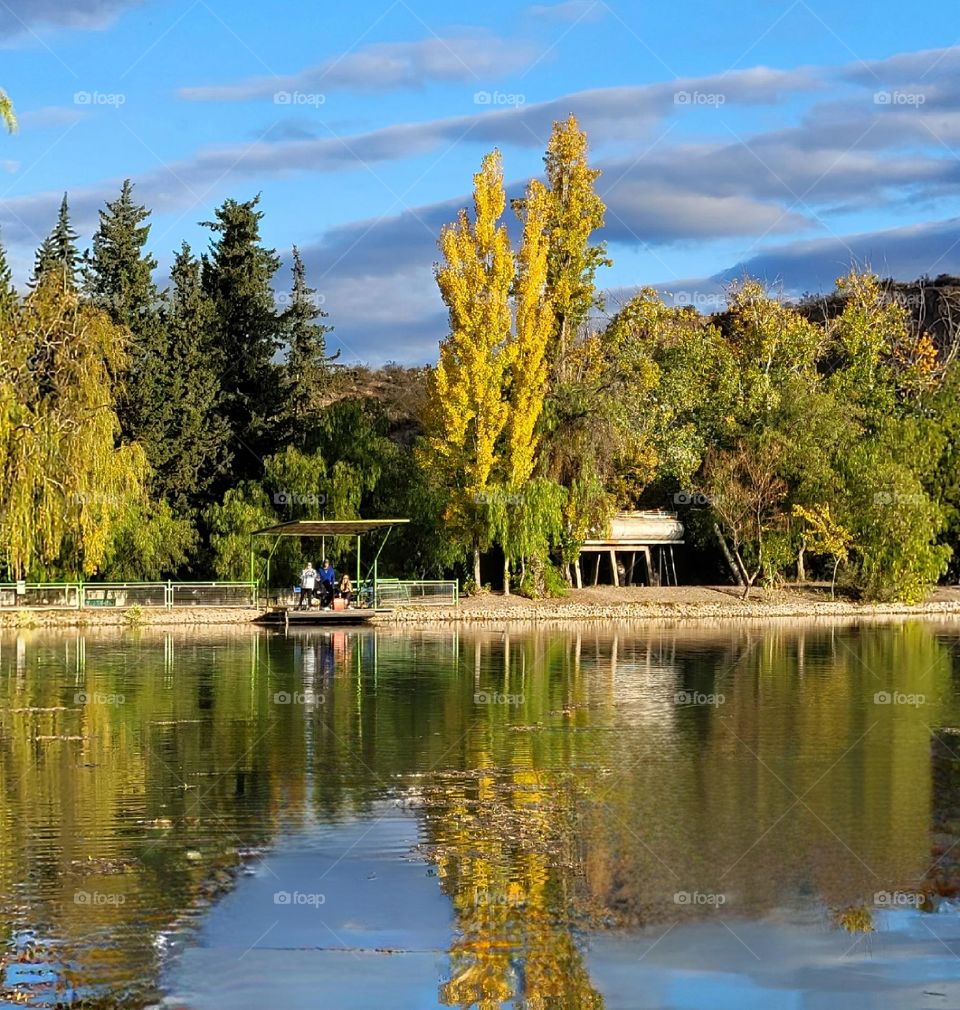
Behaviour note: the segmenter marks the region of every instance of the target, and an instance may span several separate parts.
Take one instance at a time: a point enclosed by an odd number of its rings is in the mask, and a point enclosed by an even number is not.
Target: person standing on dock
[[[301,574],[301,587],[300,600],[298,609],[309,608],[312,602],[313,595],[317,577],[317,571],[312,567],[312,562],[308,561]]]
[[[324,559],[322,566],[318,574],[319,579],[320,597],[321,608],[327,609],[331,606],[334,594],[336,583],[336,578],[335,571],[328,559]]]

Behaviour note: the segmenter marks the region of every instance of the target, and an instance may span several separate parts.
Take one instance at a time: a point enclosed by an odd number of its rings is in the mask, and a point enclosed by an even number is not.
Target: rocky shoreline
[[[373,619],[378,626],[547,624],[615,622],[675,623],[680,622],[731,622],[775,620],[846,620],[926,618],[951,620],[960,617],[960,589],[940,586],[925,602],[912,605],[897,603],[860,603],[848,600],[831,601],[815,594],[792,591],[761,591],[746,602],[728,587],[633,587],[617,590],[605,586],[575,591],[561,599],[532,601],[524,598],[490,593],[462,599],[458,607],[410,605]],[[265,611],[251,608],[174,607],[84,611],[48,609],[0,611],[0,628],[92,627],[135,628],[248,626]]]

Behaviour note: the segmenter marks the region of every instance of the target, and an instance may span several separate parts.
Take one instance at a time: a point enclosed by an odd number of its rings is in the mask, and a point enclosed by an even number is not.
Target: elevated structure
[[[684,544],[684,528],[675,512],[654,510],[616,513],[608,522],[606,529],[596,536],[585,541],[580,551],[580,559],[587,562],[586,571],[595,586],[600,581],[602,561],[607,560],[610,581],[614,586],[639,584],[654,585],[668,585],[677,583],[674,553],[674,546]],[[642,570],[637,567],[638,560],[642,560]]]

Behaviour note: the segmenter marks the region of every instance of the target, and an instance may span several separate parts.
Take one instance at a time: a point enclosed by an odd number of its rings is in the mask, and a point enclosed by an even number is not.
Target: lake
[[[960,785],[960,716],[960,624],[908,621],[903,623],[654,625],[602,623],[532,629],[375,628],[351,631],[228,629],[17,631],[0,632],[0,925],[4,995],[48,1005],[55,999],[99,1006],[226,1008],[631,1008],[899,1008],[960,1006]]]

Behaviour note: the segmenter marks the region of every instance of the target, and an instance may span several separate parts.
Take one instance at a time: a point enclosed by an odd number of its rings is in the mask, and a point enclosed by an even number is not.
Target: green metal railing
[[[454,580],[401,580],[379,579],[374,588],[374,604],[377,608],[410,605],[458,606],[458,583]]]
[[[255,608],[258,604],[258,585],[254,582],[178,582],[170,580],[165,582],[63,583],[0,583],[0,609],[80,609],[144,607],[170,608],[177,606],[242,607]]]

